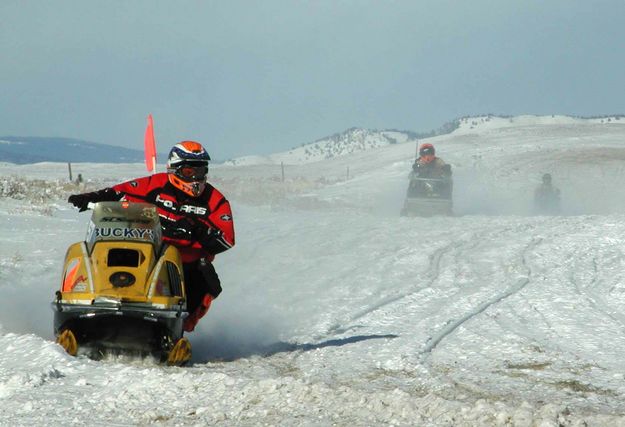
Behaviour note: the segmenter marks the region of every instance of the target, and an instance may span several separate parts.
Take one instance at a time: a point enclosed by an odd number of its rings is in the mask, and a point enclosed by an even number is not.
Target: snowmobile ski
[[[77,341],[72,331],[68,329],[66,329],[58,335],[56,342],[63,347],[66,352],[72,356],[76,356],[78,350],[78,346]]]
[[[167,359],[167,364],[171,366],[179,366],[183,365],[191,359],[192,353],[191,349],[191,345],[187,338],[182,337],[178,340],[172,349],[169,353]]]

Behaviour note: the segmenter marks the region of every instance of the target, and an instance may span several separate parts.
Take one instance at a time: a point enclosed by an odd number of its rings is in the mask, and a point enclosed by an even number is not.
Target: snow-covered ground
[[[210,177],[232,201],[238,245],[215,260],[225,290],[191,337],[194,353],[191,367],[162,367],[149,360],[72,358],[53,342],[51,301],[58,284],[65,247],[83,238],[89,215],[70,209],[59,196],[36,202],[0,198],[0,416],[0,425],[263,425],[602,426],[625,425],[625,173],[625,121],[600,122],[591,120],[526,117],[470,122],[449,135],[430,138],[439,155],[454,166],[454,217],[406,218],[399,215],[415,150],[413,143],[395,144],[328,160],[286,167],[283,183],[280,168],[272,165],[213,166]],[[563,195],[563,216],[530,216],[531,194],[544,172],[550,172]],[[143,174],[142,165],[74,165],[89,181],[88,188]],[[67,174],[66,164],[15,165],[2,164],[0,175],[60,182]]]

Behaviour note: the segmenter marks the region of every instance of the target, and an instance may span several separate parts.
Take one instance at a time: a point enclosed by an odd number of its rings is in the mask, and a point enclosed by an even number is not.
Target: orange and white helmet
[[[206,176],[208,172],[208,164],[210,157],[204,148],[200,143],[193,141],[182,141],[174,146],[170,151],[167,163],[167,167],[168,179],[172,185],[187,194],[193,197],[197,197],[202,194],[206,186]]]

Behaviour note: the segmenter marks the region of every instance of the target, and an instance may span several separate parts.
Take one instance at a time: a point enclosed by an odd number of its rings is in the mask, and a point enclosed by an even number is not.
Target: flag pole
[[[149,114],[147,120],[147,126],[144,139],[144,143],[145,159],[146,167],[149,172],[156,173],[156,150],[155,146],[156,144],[154,135],[153,118],[151,114]]]

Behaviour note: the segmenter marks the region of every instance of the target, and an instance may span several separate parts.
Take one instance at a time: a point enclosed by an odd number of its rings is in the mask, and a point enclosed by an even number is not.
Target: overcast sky
[[[524,0],[288,1],[174,1],[0,0],[0,135],[71,137],[141,149],[147,114],[154,114],[158,151],[167,151],[176,141],[193,138],[203,143],[215,159],[282,151],[352,127],[391,128],[428,132],[457,117],[482,113],[599,115],[625,112],[625,0]]]

